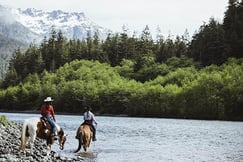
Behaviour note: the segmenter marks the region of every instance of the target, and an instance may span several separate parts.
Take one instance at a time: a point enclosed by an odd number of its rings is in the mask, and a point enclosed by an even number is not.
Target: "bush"
[[[7,127],[11,126],[10,125],[10,123],[6,118],[6,116],[2,115],[0,117],[0,123]]]

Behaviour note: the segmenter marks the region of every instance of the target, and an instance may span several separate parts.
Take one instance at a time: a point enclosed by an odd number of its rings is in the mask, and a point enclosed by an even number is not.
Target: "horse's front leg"
[[[47,155],[49,155],[51,151],[51,148],[52,140],[53,139],[49,138],[46,140],[47,150]]]
[[[51,144],[48,144],[47,147],[47,156],[50,154],[51,150]]]

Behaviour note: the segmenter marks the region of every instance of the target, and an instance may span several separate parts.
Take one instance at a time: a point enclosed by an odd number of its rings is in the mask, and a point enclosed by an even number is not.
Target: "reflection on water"
[[[92,152],[89,151],[85,152],[80,152],[75,155],[76,156],[82,157],[84,161],[85,160],[93,160],[97,159],[98,155],[98,152]]]
[[[164,161],[214,161],[218,162],[225,161],[243,161],[243,122],[210,121],[194,120],[163,119],[147,118],[108,117],[97,117],[98,124],[97,133],[97,141],[91,143],[90,147],[86,153],[82,148],[78,153],[73,153],[78,147],[78,140],[75,139],[76,130],[82,122],[83,118],[82,116],[61,115],[56,115],[57,122],[64,130],[68,135],[64,150],[59,150],[57,144],[54,144],[52,149],[58,153],[70,157],[78,157],[81,161],[92,162],[131,162],[137,161],[142,162],[153,161],[151,162]],[[34,116],[40,116],[37,114],[14,114],[4,113],[9,120],[21,122],[26,118]]]

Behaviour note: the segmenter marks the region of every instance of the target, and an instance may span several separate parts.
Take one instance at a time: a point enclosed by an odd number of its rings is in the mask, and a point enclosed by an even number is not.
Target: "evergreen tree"
[[[69,40],[68,46],[69,50],[68,52],[69,56],[68,54],[69,61],[74,61],[72,60],[78,59],[78,53],[79,49],[78,51],[78,45],[76,44],[78,44],[76,40],[74,39],[70,39],[72,40]]]
[[[156,53],[156,59],[157,61],[163,63],[161,62],[165,62],[168,59],[172,57],[176,56],[175,48],[175,44],[170,35],[169,35],[166,40],[163,40],[163,38],[160,39],[158,43],[159,43],[158,49]]]
[[[100,41],[99,36],[99,35],[98,31],[96,31],[93,36],[92,43],[92,50],[91,48],[92,58],[94,60],[100,60],[98,61],[102,62],[106,61],[106,59],[103,55],[103,51],[102,50]]]
[[[40,46],[40,50],[42,57],[42,58],[44,62],[44,69],[48,70],[49,68],[49,63],[50,65],[49,61],[48,56],[49,58],[48,51],[49,53],[48,48],[48,41],[46,37],[45,36]]]
[[[65,37],[63,35],[61,31],[60,30],[57,34],[56,43],[55,48],[56,46],[55,58],[56,62],[55,60],[56,64],[56,68],[58,68],[63,65],[67,62],[68,62],[68,54],[67,41]]]
[[[22,70],[25,68],[23,55],[20,50],[21,49],[17,49],[13,54],[13,55],[10,61],[9,60],[9,65],[8,70],[6,74],[5,78],[2,84],[2,87],[5,88],[10,87],[8,86],[13,86],[17,85],[22,78],[21,78],[19,74],[22,74]]]
[[[164,59],[164,55],[163,57],[165,50],[164,52],[165,46],[165,42],[163,37],[161,36],[157,36],[158,38],[156,42],[155,50],[155,54],[156,62],[163,63],[161,62],[165,61]]]
[[[147,24],[145,28],[142,32],[141,39],[140,37],[141,52],[142,55],[150,54],[152,52],[153,48],[153,41],[152,36],[150,32],[150,30]]]
[[[190,45],[190,53],[191,57],[193,57],[195,61],[197,61],[201,62],[203,66],[212,65],[210,64],[215,64],[219,65],[225,62],[226,60],[225,51],[224,53],[225,48],[224,43],[225,40],[224,35],[224,31],[222,25],[212,18],[211,17],[209,24],[205,24],[200,27],[200,32],[194,35]]]
[[[185,56],[187,53],[187,46],[185,42],[178,36],[177,35],[175,42],[174,41],[175,47],[174,46],[175,50],[175,56],[178,57]]]
[[[47,59],[48,59],[50,60],[46,62],[49,62],[49,69],[48,69],[50,72],[54,72],[56,68],[56,47],[57,49],[56,44],[57,34],[55,30],[54,31],[54,27],[51,32],[50,37],[48,41],[48,55]]]
[[[29,73],[35,74],[33,73],[37,73],[39,74],[43,71],[44,67],[44,64],[40,50],[33,44],[29,44],[31,45],[29,47],[25,53],[24,57],[25,59],[26,65],[25,69],[26,67],[26,74],[21,78],[25,78]]]
[[[120,63],[122,59],[128,59],[129,55],[128,50],[129,45],[128,44],[128,30],[124,25],[123,27],[123,31],[124,32],[120,33],[118,45],[118,53],[119,57],[119,61]]]
[[[93,44],[92,39],[91,32],[90,30],[87,34],[86,42],[87,44],[87,59],[91,60],[92,58],[93,60],[92,52],[92,48]]]
[[[147,24],[144,30],[143,30],[140,38],[137,42],[136,49],[137,50],[136,55],[135,62],[136,60],[135,71],[136,71],[140,70],[146,63],[147,65],[147,61],[152,59],[153,61],[154,59],[153,46],[153,42],[149,27]]]
[[[108,59],[110,64],[113,66],[115,66],[119,64],[119,60],[118,47],[118,42],[119,38],[118,34],[112,35],[110,32],[107,37],[102,47],[104,52],[104,55],[106,55]]]
[[[239,0],[229,0],[229,3],[227,11],[226,10],[223,23],[223,27],[225,31],[225,34],[227,49],[226,49],[229,56],[233,57],[240,58],[243,56],[243,14],[243,1],[239,2]]]

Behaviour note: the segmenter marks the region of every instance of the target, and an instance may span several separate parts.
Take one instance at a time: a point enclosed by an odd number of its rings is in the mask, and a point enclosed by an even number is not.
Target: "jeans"
[[[45,117],[51,126],[52,128],[51,132],[52,130],[52,133],[55,133],[56,131],[56,126],[55,122],[52,118],[51,115],[43,115],[43,117]]]

